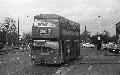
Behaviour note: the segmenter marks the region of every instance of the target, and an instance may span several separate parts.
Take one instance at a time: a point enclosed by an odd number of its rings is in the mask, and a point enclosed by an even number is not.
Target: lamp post
[[[6,24],[6,51],[7,51],[8,39],[7,40],[8,36],[8,32],[9,24]]]
[[[100,16],[98,16],[100,21],[100,33],[102,33],[102,28],[104,28],[104,25],[102,25],[102,17]]]
[[[18,18],[18,50],[19,48],[19,16]]]
[[[6,31],[6,52],[7,50],[7,29]]]

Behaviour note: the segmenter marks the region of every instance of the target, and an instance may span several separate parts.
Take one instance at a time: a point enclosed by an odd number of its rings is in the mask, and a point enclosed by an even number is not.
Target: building
[[[120,34],[120,22],[116,24],[116,34],[117,40],[120,40],[120,36],[119,38]]]

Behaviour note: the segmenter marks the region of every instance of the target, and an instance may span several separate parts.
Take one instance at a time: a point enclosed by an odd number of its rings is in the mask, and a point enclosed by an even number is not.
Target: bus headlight
[[[32,56],[32,58],[35,58],[35,56]]]
[[[56,63],[58,61],[55,60],[54,62]]]
[[[120,51],[119,52],[120,54]]]

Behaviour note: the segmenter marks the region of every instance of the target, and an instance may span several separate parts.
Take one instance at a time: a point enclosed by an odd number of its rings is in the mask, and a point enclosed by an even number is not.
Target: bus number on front
[[[48,33],[48,30],[42,30],[44,29],[40,30],[40,33],[45,33],[43,34]]]

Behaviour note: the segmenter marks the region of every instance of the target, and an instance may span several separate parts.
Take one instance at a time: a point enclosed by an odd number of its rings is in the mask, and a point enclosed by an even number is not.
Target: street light
[[[6,26],[6,52],[7,50],[8,41],[7,36],[8,36],[7,33],[8,35],[8,30],[9,24],[4,25]]]
[[[18,50],[19,48],[19,16],[18,18]]]
[[[102,28],[104,28],[104,25],[102,25],[102,17],[100,15],[98,16],[100,19],[99,18],[100,22],[100,33],[102,33]]]

